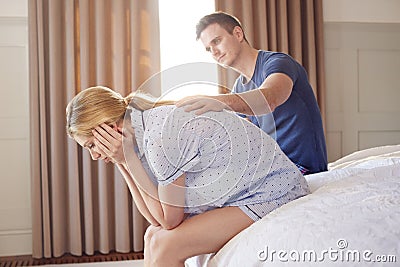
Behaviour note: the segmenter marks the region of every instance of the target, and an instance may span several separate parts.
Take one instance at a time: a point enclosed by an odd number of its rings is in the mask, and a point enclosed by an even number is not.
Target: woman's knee
[[[167,263],[174,264],[185,261],[180,252],[179,248],[183,249],[179,241],[179,236],[177,236],[173,230],[168,230],[162,229],[153,233],[150,241],[148,244],[148,248],[150,252],[154,266],[158,266],[157,263]]]
[[[170,237],[169,233],[169,230],[160,229],[159,231],[151,231],[149,235],[148,243],[149,249],[152,253],[153,254],[162,254],[167,253],[167,249],[169,241]]]
[[[160,228],[162,227],[150,225],[146,230],[145,235],[144,233],[144,237],[145,243],[149,244],[154,234],[155,233],[163,228]]]

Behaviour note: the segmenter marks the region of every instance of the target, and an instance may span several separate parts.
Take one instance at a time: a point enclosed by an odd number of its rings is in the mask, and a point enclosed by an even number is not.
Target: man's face
[[[216,23],[210,25],[202,31],[200,35],[200,39],[204,46],[206,51],[210,52],[213,58],[220,64],[226,66],[234,67],[239,53],[241,48],[240,44],[242,39],[236,34],[234,29],[234,34],[229,33],[222,27]]]

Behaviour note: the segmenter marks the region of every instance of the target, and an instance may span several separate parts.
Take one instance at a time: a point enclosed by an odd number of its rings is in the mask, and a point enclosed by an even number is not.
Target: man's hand
[[[176,106],[179,107],[186,107],[183,109],[187,112],[191,112],[190,111],[196,110],[195,114],[200,115],[206,112],[211,111],[216,111],[218,112],[223,110],[224,109],[231,109],[225,103],[221,101],[220,96],[206,96],[199,95],[195,96],[189,96],[182,99],[177,102],[176,101]]]
[[[108,157],[112,159],[113,163],[121,163],[119,164],[125,163],[125,159],[122,146],[122,134],[116,129],[114,129],[109,126],[105,124],[101,124],[101,125],[97,127],[93,130],[93,134],[95,138],[94,142],[96,146],[104,152]]]

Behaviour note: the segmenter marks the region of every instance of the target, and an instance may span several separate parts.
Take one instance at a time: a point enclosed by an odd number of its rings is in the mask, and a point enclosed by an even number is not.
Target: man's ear
[[[239,41],[242,41],[244,39],[244,35],[243,30],[241,27],[237,26],[235,26],[233,30],[233,35],[237,38],[238,38]]]

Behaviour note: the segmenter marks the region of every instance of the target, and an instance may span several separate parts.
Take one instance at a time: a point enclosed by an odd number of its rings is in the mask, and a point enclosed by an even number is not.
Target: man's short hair
[[[205,16],[199,20],[198,24],[196,26],[196,40],[198,40],[199,39],[201,34],[209,25],[217,23],[229,33],[232,34],[235,27],[238,26],[242,29],[244,37],[244,38],[247,42],[246,38],[244,34],[244,31],[240,22],[237,18],[231,15],[221,11],[218,11]]]

